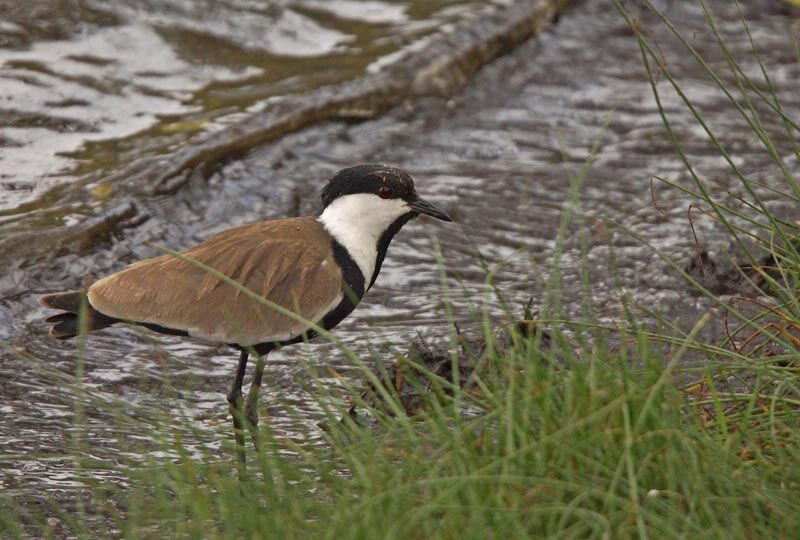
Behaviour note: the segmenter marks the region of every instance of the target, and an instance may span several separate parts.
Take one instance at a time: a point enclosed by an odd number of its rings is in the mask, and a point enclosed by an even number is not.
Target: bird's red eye
[[[394,195],[394,191],[391,187],[387,186],[381,186],[378,190],[378,195],[382,198],[386,199],[390,198]]]

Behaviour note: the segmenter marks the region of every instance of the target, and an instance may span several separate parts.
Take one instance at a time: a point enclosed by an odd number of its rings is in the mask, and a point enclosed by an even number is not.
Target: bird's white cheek
[[[405,201],[398,199],[383,199],[373,194],[361,194],[344,195],[333,201],[318,218],[328,231],[348,252],[359,267],[366,281],[372,278],[377,258],[377,247],[379,239],[392,223],[411,210]]]

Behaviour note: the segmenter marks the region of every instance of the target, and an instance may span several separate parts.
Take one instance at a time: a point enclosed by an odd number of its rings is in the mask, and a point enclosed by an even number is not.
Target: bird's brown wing
[[[194,336],[210,340],[246,345],[291,339],[303,333],[309,326],[262,304],[189,261],[172,255],[166,255],[136,263],[119,272],[97,281],[88,290],[88,300],[96,310],[108,316],[134,322],[153,324],[172,329],[185,331]],[[342,299],[341,270],[334,260],[331,249],[331,238],[319,222],[311,218],[293,218],[257,223],[229,229],[182,253],[187,257],[214,269],[271,302],[290,310],[306,320],[316,323]]]

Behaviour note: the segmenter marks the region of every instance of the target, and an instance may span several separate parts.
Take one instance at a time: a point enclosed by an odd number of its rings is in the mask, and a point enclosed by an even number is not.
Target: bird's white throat
[[[328,205],[318,219],[329,233],[347,250],[360,269],[368,286],[374,273],[377,257],[378,243],[382,235],[396,219],[412,210],[403,199],[383,199],[374,194],[360,193],[340,196]]]

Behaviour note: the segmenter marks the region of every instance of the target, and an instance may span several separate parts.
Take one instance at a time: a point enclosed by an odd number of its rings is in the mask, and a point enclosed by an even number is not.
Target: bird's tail
[[[70,292],[53,293],[40,296],[38,300],[40,304],[48,308],[61,310],[62,312],[44,319],[46,323],[53,324],[49,332],[58,339],[69,339],[74,337],[83,330],[80,324],[80,318],[83,310],[84,316],[83,325],[86,333],[108,327],[119,320],[108,317],[93,309],[87,300],[85,291],[68,291]]]

